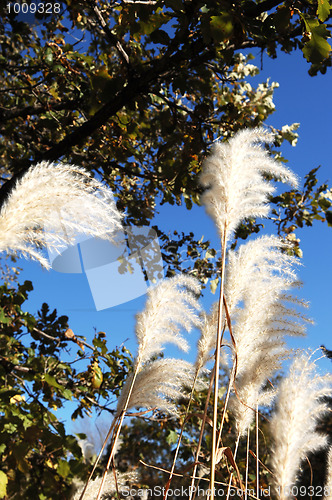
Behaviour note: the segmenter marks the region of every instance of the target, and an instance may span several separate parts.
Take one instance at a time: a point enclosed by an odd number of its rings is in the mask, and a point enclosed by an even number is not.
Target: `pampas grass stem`
[[[189,400],[187,405],[186,410],[178,439],[176,448],[171,469],[167,483],[165,489],[165,493],[163,499],[163,500],[167,500],[168,493],[171,483],[179,451],[184,429],[189,412],[191,404],[195,390],[197,379],[199,373],[196,369],[195,377],[193,383],[192,389],[190,393]]]
[[[249,454],[250,436],[250,431],[249,427],[247,432],[246,451],[246,461],[245,480],[245,496],[244,500],[247,500],[248,492],[248,482],[249,464]]]
[[[100,451],[96,459],[92,470],[89,475],[87,480],[80,495],[79,500],[83,499],[86,492],[89,484],[99,462],[104,450],[111,435],[113,431],[114,426],[116,425],[117,419],[114,419],[106,436]]]
[[[211,374],[210,382],[206,398],[205,406],[202,420],[201,425],[199,438],[196,450],[194,465],[190,490],[190,495],[189,500],[193,500],[193,496],[195,481],[196,474],[198,465],[199,455],[203,438],[203,437],[209,404],[210,398],[212,392],[214,380],[214,373],[216,368],[215,365]]]
[[[238,449],[240,439],[240,435],[238,435],[235,446],[234,455],[233,453],[234,463],[236,460]],[[229,482],[228,484],[228,488],[226,500],[229,500],[230,492],[232,483],[233,475],[233,471],[230,476]]]
[[[256,495],[259,500],[259,419],[258,404],[256,404],[256,417],[255,421],[256,435]]]
[[[220,356],[223,326],[223,308],[224,286],[225,275],[226,255],[226,248],[227,226],[226,222],[223,230],[222,253],[221,267],[220,290],[218,313],[218,326],[216,344],[215,359],[214,382],[213,418],[212,442],[211,453],[210,489],[211,496],[209,497],[213,500],[214,496],[215,468],[216,464],[217,442],[218,409],[219,389],[219,378]]]

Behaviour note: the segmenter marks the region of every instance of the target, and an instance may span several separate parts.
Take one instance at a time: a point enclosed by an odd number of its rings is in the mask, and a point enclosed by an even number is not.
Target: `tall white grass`
[[[273,141],[273,136],[262,129],[250,129],[239,132],[226,143],[219,143],[215,144],[212,154],[205,160],[200,181],[205,190],[202,199],[206,209],[213,219],[220,233],[222,250],[219,306],[218,311],[218,323],[216,339],[214,379],[214,397],[213,426],[211,456],[211,474],[210,481],[211,499],[214,499],[214,481],[217,450],[225,414],[224,410],[221,426],[217,440],[217,415],[219,383],[220,348],[224,327],[223,310],[226,258],[227,245],[233,233],[241,222],[247,218],[267,216],[269,210],[268,201],[268,196],[274,192],[275,188],[266,176],[273,177],[296,186],[298,181],[295,175],[288,169],[273,159],[259,143],[268,143]],[[229,389],[233,381],[235,368],[233,368]],[[225,406],[227,405],[229,394],[229,390],[227,390]],[[234,296],[233,302],[237,300]],[[239,287],[243,286],[240,282]]]
[[[179,275],[170,279],[166,279],[148,290],[148,297],[144,311],[137,315],[136,334],[138,345],[138,352],[134,364],[134,371],[125,383],[117,405],[117,417],[131,407],[157,408],[173,415],[177,413],[173,401],[186,394],[182,391],[184,386],[192,383],[194,376],[194,370],[192,364],[174,359],[167,359],[155,360],[151,359],[161,353],[164,348],[165,344],[172,343],[185,352],[189,349],[188,341],[183,335],[183,331],[190,332],[192,328],[201,326],[201,319],[199,315],[201,307],[198,300],[200,289],[199,283],[195,278],[184,275]]]
[[[145,308],[143,312],[137,315],[136,330],[136,334],[138,345],[138,353],[135,361],[136,365],[140,365],[148,360],[153,356],[160,353],[166,344],[170,343],[174,344],[180,349],[186,352],[189,348],[189,344],[187,340],[183,335],[184,330],[188,332],[194,327],[199,327],[201,323],[198,312],[202,309],[197,299],[200,294],[201,290],[199,282],[193,277],[186,275],[178,275],[174,277],[161,282],[156,286],[149,289],[148,296]]]
[[[227,270],[226,290],[225,294],[233,315],[233,336],[235,343],[235,378],[236,396],[233,400],[233,407],[240,436],[244,435],[254,418],[257,406],[269,404],[273,398],[273,390],[267,392],[264,387],[269,379],[281,368],[282,361],[288,357],[289,352],[285,340],[285,336],[301,336],[305,334],[305,323],[307,319],[301,312],[298,306],[307,305],[295,297],[286,293],[296,284],[297,277],[294,268],[298,260],[282,252],[285,246],[280,240],[274,237],[265,236],[241,246],[237,252],[229,252],[229,260]]]
[[[105,239],[111,238],[114,231],[121,228],[121,215],[115,205],[111,190],[100,182],[90,176],[85,170],[69,164],[41,162],[30,169],[16,184],[2,208],[0,214],[0,251],[6,251],[10,253],[20,253],[25,257],[29,257],[38,261],[46,268],[50,267],[48,260],[42,254],[39,248],[47,246],[51,249],[58,251],[74,241],[76,234],[81,233]]]
[[[218,320],[218,305],[216,302],[211,309],[210,313],[208,315],[204,311],[201,315],[200,336],[197,343],[197,353],[196,357],[195,366],[196,370],[199,371],[203,368],[210,359],[212,351],[215,349],[215,342]]]
[[[202,199],[207,211],[212,217],[222,237],[226,234],[227,241],[240,222],[247,218],[254,217],[266,217],[269,209],[268,202],[268,196],[274,192],[275,188],[262,174],[267,174],[297,187],[298,179],[290,170],[269,156],[268,152],[261,147],[258,143],[269,143],[273,141],[273,135],[260,128],[251,130],[247,129],[240,131],[226,143],[216,143],[210,156],[205,161],[200,179],[201,183],[206,189]]]
[[[279,283],[282,290],[287,283],[294,283],[297,279],[297,274],[296,269],[299,264],[299,260],[283,251],[288,249],[288,245],[279,238],[271,235],[266,235],[241,245],[236,251],[229,251],[228,258],[226,276],[225,294],[230,314],[233,314],[234,310],[243,299],[251,293],[255,293],[256,285],[256,280],[258,277],[261,283],[275,283],[274,288]]]
[[[173,343],[185,352],[190,347],[182,332],[182,328],[188,332],[194,327],[201,324],[199,313],[201,308],[198,299],[200,292],[200,285],[194,277],[179,275],[161,282],[149,289],[147,301],[144,311],[137,315],[136,333],[138,344],[138,352],[135,360],[133,373],[128,377],[124,384],[119,398],[115,417],[93,469],[81,494],[80,500],[84,498],[91,478],[100,458],[107,440],[111,437],[112,446],[97,497],[97,500],[101,497],[108,470],[112,461],[124,418],[128,409],[134,407],[158,410],[175,417],[177,413],[175,402],[179,399],[187,396],[186,386],[191,387],[195,376],[194,367],[189,363],[174,359],[152,359],[161,352],[167,343]]]
[[[116,416],[120,416],[124,406],[128,409],[133,408],[155,409],[174,417],[178,416],[177,401],[187,396],[186,390],[192,386],[194,377],[194,368],[191,363],[181,360],[169,358],[155,360],[146,364],[138,373],[130,396],[127,403],[128,393],[133,381],[133,375],[129,376],[118,400]]]
[[[288,376],[280,384],[276,413],[271,421],[271,429],[275,446],[272,461],[272,466],[275,490],[281,500],[286,500],[293,498],[291,488],[296,482],[301,463],[308,454],[327,446],[327,436],[316,431],[317,422],[329,409],[324,397],[332,395],[332,374],[320,375],[317,371],[316,362],[312,360],[312,354],[304,352],[295,356]]]

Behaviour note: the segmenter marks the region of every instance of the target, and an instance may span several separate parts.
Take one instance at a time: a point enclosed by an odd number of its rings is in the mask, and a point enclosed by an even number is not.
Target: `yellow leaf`
[[[6,475],[3,471],[0,471],[0,498],[4,498],[6,495],[7,491],[7,487],[8,479]]]
[[[10,403],[13,404],[18,403],[22,401],[26,401],[25,400],[24,394],[23,396],[19,394],[16,395],[10,398]]]

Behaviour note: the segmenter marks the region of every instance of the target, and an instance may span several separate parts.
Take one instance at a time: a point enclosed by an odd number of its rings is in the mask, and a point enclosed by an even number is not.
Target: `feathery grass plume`
[[[195,369],[199,372],[209,360],[211,355],[211,351],[215,348],[217,325],[218,304],[216,303],[212,308],[210,314],[202,313],[201,317],[202,319],[202,323],[200,327],[200,335],[199,339],[197,343],[197,352],[195,364]]]
[[[324,500],[332,500],[332,446],[330,446],[327,457],[327,474],[324,489]]]
[[[188,396],[184,388],[191,388],[194,377],[194,369],[191,363],[181,360],[169,358],[165,358],[150,362],[145,364],[143,368],[138,372],[132,392],[126,408],[142,408],[151,409],[155,408],[169,415],[174,416],[178,415],[177,408],[175,402],[180,399]],[[127,399],[133,376],[129,376],[123,388],[118,401],[116,416],[120,415]]]
[[[172,278],[164,280],[154,287],[149,289],[145,310],[141,313],[137,315],[136,332],[139,347],[135,365],[140,365],[146,362],[153,356],[160,353],[166,343],[172,343],[176,345],[184,351],[188,350],[189,346],[187,341],[181,333],[181,327],[189,332],[194,327],[199,326],[201,322],[198,313],[201,308],[197,298],[201,291],[199,282],[194,278],[187,275],[178,275]]]
[[[6,251],[10,253],[20,253],[24,256],[37,260],[46,268],[50,267],[49,263],[42,255],[39,249],[46,246],[57,251],[73,242],[76,235],[82,233],[105,239],[110,238],[115,229],[121,229],[121,216],[115,205],[111,190],[100,182],[93,178],[83,169],[73,165],[42,162],[30,169],[16,184],[2,208],[0,214],[0,251]]]
[[[104,487],[104,492],[102,498],[110,498],[110,495],[116,495],[118,487],[119,492],[125,495],[128,494],[129,489],[128,484],[137,482],[139,479],[139,475],[135,472],[119,473],[117,475],[116,483],[114,477],[113,472],[109,472],[107,475]],[[97,477],[89,483],[85,493],[85,500],[95,500],[96,496],[98,492],[102,481],[102,477]],[[76,493],[72,496],[72,500],[79,500],[84,484],[80,482],[76,485],[77,489]]]
[[[303,336],[306,330],[304,322],[309,320],[296,309],[287,305],[287,301],[291,300],[298,305],[303,305],[302,301],[297,302],[295,297],[290,297],[279,290],[282,283],[277,279],[275,283],[271,282],[261,282],[257,279],[250,295],[244,299],[244,307],[238,309],[234,315],[234,320],[233,335],[236,343],[237,365],[237,375],[240,376],[244,371],[251,370],[257,358],[261,356],[261,351],[267,351],[275,345],[283,345],[285,336]]]
[[[183,385],[193,383],[193,371],[191,365],[178,360],[168,360],[150,361],[153,356],[160,353],[166,343],[173,343],[183,350],[187,350],[189,346],[186,340],[181,333],[181,327],[189,332],[193,326],[199,326],[201,321],[198,314],[200,307],[197,297],[200,293],[200,286],[198,281],[190,276],[178,275],[173,278],[164,280],[154,287],[149,289],[145,310],[137,316],[136,334],[138,342],[138,353],[135,360],[133,373],[127,379],[124,385],[118,402],[116,415],[86,484],[87,487],[108,439],[112,437],[112,446],[104,474],[104,478],[110,466],[114,451],[128,407],[138,406],[148,408],[156,407],[160,410],[170,414],[176,414],[174,400],[183,395]],[[103,489],[103,483],[101,483],[98,500]],[[84,497],[85,491],[83,490],[80,500]]]
[[[195,363],[195,370],[200,371],[212,357],[213,352],[216,346],[216,335],[218,324],[218,302],[215,302],[212,306],[210,311],[208,314],[204,312],[200,315],[201,319],[201,325],[199,326],[200,334],[197,344],[197,351]],[[220,363],[224,368],[228,367],[227,355],[223,350],[223,355],[221,355]],[[228,341],[224,341],[223,346],[232,347]]]
[[[272,464],[274,487],[281,500],[286,500],[292,498],[290,488],[295,484],[301,463],[306,457],[307,453],[314,452],[327,445],[327,436],[319,433],[315,430],[317,422],[328,410],[328,406],[322,399],[332,394],[332,375],[319,375],[316,370],[316,362],[311,360],[312,354],[305,352],[296,356],[291,366],[288,377],[281,382],[279,390],[277,409],[271,421],[271,430],[274,442],[274,452],[272,458]]]
[[[241,245],[236,251],[229,250],[226,273],[225,294],[230,315],[241,301],[246,293],[252,289],[253,286],[258,276],[260,281],[263,279],[269,282],[279,277],[286,283],[294,283],[297,279],[297,275],[295,269],[299,264],[299,260],[283,251],[289,249],[289,245],[276,236],[266,235]]]
[[[265,217],[268,213],[268,198],[275,190],[271,182],[264,178],[265,174],[297,186],[297,178],[292,172],[269,156],[267,151],[258,145],[259,142],[272,142],[274,136],[263,129],[247,129],[239,132],[226,143],[215,143],[213,152],[205,161],[199,183],[206,189],[201,199],[207,211],[213,218],[220,233],[222,249],[219,308],[215,355],[215,367],[213,415],[213,427],[211,451],[211,470],[210,487],[212,494],[210,499],[214,499],[214,481],[217,445],[216,438],[217,433],[220,348],[223,325],[222,319],[226,255],[227,244],[232,234],[243,219],[254,217]],[[222,428],[222,424],[218,433],[220,438]]]
[[[296,303],[296,299],[280,292],[278,283],[277,290],[271,289],[271,283],[265,284],[267,287],[265,296],[264,294],[251,304],[245,305],[243,309],[238,312],[233,330],[236,346],[237,371],[235,380],[236,396],[233,401],[233,407],[238,431],[241,436],[245,434],[254,417],[256,406],[265,406],[271,404],[274,394],[274,390],[265,390],[264,386],[276,373],[281,367],[283,361],[288,358],[290,352],[285,343],[285,335],[300,336],[305,334],[305,321],[309,321],[299,311],[292,307],[288,307],[284,302],[290,299]],[[256,280],[255,287],[260,288],[259,284]]]
[[[233,336],[235,341],[236,359],[236,376],[235,380],[236,396],[232,402],[238,431],[241,436],[245,434],[255,414],[256,405],[267,405],[273,399],[273,391],[263,391],[265,384],[281,366],[282,361],[289,356],[285,341],[285,336],[304,335],[306,318],[295,306],[307,304],[284,292],[295,286],[297,277],[294,268],[299,260],[280,251],[288,247],[280,239],[272,236],[264,236],[239,247],[238,251],[230,251],[226,274],[225,294],[233,320]]]
[[[238,133],[226,143],[216,143],[212,153],[205,161],[200,179],[202,186],[207,188],[202,199],[208,213],[212,216],[222,236],[227,232],[227,240],[243,219],[254,217],[266,217],[269,209],[267,203],[268,197],[275,189],[270,182],[263,178],[263,173],[275,177],[296,187],[298,183],[297,178],[291,171],[270,157],[266,151],[256,143],[271,143],[274,136],[261,128],[256,129],[246,129]]]

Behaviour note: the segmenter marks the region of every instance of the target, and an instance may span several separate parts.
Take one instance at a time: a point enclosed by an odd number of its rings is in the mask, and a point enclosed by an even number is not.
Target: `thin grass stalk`
[[[221,342],[223,326],[223,308],[224,286],[225,275],[226,253],[226,245],[227,223],[225,223],[223,234],[222,249],[221,274],[220,293],[218,311],[218,325],[216,345],[214,381],[214,394],[213,417],[212,443],[211,452],[210,490],[210,499],[214,500],[214,493],[215,471],[217,446],[217,432],[218,410],[219,375],[220,357]]]
[[[117,426],[115,435],[112,442],[112,446],[108,461],[104,471],[103,476],[98,493],[96,500],[100,500],[104,487],[108,471],[110,467],[110,466],[113,462],[115,445],[119,436],[123,421],[125,415],[125,411],[123,410],[118,421],[118,426]]]
[[[166,485],[166,490],[164,495],[163,500],[167,500],[168,493],[171,483],[174,471],[177,458],[184,430],[184,428],[189,411],[195,389],[195,387],[199,371],[196,371],[195,377],[193,382],[193,386],[190,395],[188,403],[186,410],[184,419],[183,423],[181,427],[180,435],[179,435],[176,449],[172,465],[168,481]]]
[[[226,412],[230,396],[230,392],[232,387],[234,383],[236,369],[236,365],[235,362],[234,362],[230,376],[229,382],[226,395],[225,400],[220,426],[218,434],[217,447],[216,449],[218,449],[221,439],[222,432],[225,419],[226,415]]]
[[[93,475],[101,457],[108,441],[113,431],[115,425],[117,421],[117,418],[115,418],[112,423],[104,441],[100,451],[96,460],[93,467],[92,471],[91,471],[84,487],[80,496],[79,500],[82,500],[84,496],[89,483]]]
[[[201,425],[199,440],[197,447],[195,456],[194,467],[192,475],[192,480],[190,490],[190,495],[189,500],[194,500],[196,495],[196,491],[193,497],[193,495],[195,482],[195,478],[198,464],[199,454],[203,437],[206,420],[208,407],[211,394],[214,380],[215,376],[215,364],[210,377],[210,382],[207,394],[203,417]],[[221,344],[225,330],[225,326],[224,324],[221,338],[220,343]],[[227,315],[227,305],[225,302],[225,296],[223,296],[224,305],[226,310]]]
[[[235,446],[234,455],[233,453],[234,461],[235,463],[236,459],[239,444],[240,436],[241,435],[238,435]],[[231,486],[233,475],[233,471],[230,476],[229,482],[228,484],[228,488],[226,500],[229,500]]]
[[[259,500],[259,419],[258,404],[256,404],[256,495]]]
[[[247,500],[248,492],[248,480],[249,462],[249,453],[250,435],[250,430],[248,427],[247,433],[247,437],[246,456],[246,463],[245,482],[245,499],[243,500]]]
[[[123,422],[129,403],[130,399],[136,379],[140,366],[140,364],[137,364],[133,377],[128,393],[125,403],[118,420],[118,424],[114,438],[112,446],[108,460],[104,473],[103,478],[96,500],[100,500],[106,478],[106,476],[113,458],[114,454],[115,447],[122,427]]]
[[[192,496],[194,489],[195,479],[198,463],[199,454],[203,437],[207,414],[208,407],[211,394],[213,385],[215,367],[214,367],[211,374],[209,387],[208,390],[205,405],[203,417],[201,425],[200,434],[198,443],[195,456],[195,460],[194,467],[192,475],[192,480],[190,490],[190,495],[189,500],[195,500]]]
[[[237,367],[237,360],[236,347],[234,338],[232,330],[231,322],[226,301],[225,296],[223,296],[223,302],[225,309],[227,323],[235,351],[235,358],[233,364],[228,386],[221,422],[219,430],[217,443],[216,450],[218,449],[220,442],[224,423],[228,404],[230,395],[231,387],[233,386],[235,379]]]
[[[100,497],[99,493],[101,494],[105,481],[106,477],[106,473],[108,469],[114,454],[114,448],[120,432],[125,414],[127,409],[139,368],[139,366],[137,366],[129,389],[124,408],[119,416],[114,419],[105,439],[103,445],[92,470],[85,485],[80,497],[79,500],[83,500],[88,485],[100,459],[104,449],[112,433],[114,433],[114,428],[118,422],[116,436],[113,440],[113,443],[108,462],[108,467],[105,471],[99,492],[97,498],[101,498]]]

